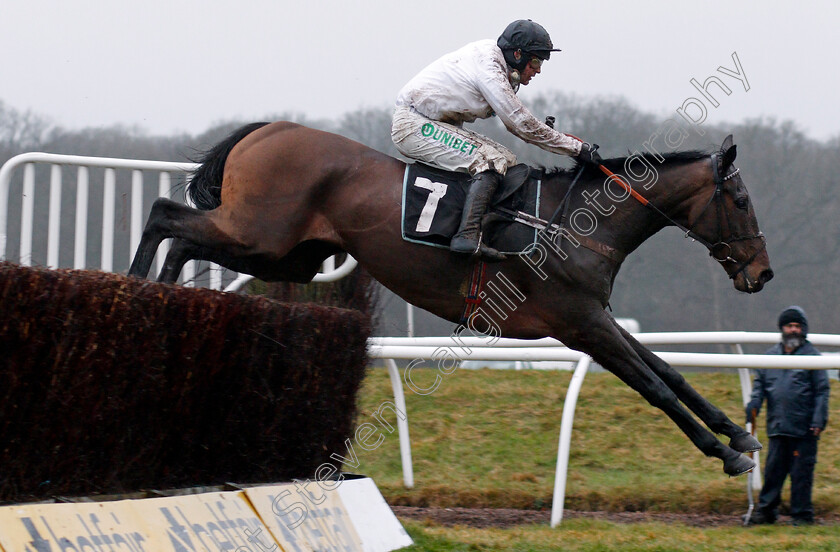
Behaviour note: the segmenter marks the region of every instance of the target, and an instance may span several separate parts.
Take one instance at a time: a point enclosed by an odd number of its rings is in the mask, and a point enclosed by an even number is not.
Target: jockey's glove
[[[596,144],[590,144],[587,142],[583,142],[580,152],[577,157],[578,160],[583,163],[589,163],[597,166],[601,165],[603,161],[601,157],[597,152],[599,146]]]

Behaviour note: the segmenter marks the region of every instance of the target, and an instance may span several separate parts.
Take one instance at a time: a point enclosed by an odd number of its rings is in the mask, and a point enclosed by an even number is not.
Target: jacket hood
[[[801,307],[794,305],[783,310],[778,319],[778,326],[780,330],[785,325],[792,322],[796,322],[802,325],[802,336],[806,338],[808,331],[808,324],[805,312]]]

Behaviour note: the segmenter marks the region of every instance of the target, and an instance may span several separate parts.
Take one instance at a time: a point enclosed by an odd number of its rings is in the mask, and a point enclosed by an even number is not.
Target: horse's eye
[[[749,205],[748,199],[745,197],[740,197],[735,199],[734,203],[737,209],[746,210],[748,207],[748,203]]]

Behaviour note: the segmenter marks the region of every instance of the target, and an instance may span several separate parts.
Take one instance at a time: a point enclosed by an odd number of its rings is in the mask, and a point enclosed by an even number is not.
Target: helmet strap
[[[509,82],[516,94],[519,89],[521,81],[521,69],[517,67],[520,66],[523,58],[523,54],[520,48],[513,51],[509,50],[505,51],[504,55],[507,66],[507,74]]]
[[[516,49],[518,50],[513,51],[512,56],[517,63],[513,64],[514,68],[521,72],[524,69],[528,62],[527,55],[520,49]]]
[[[524,69],[528,62],[525,52],[520,49],[513,50],[507,49],[509,50],[503,50],[503,55],[508,66],[521,72]]]

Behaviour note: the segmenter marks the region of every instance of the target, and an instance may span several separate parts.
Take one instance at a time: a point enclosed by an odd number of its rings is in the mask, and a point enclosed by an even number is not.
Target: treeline
[[[736,292],[722,269],[709,257],[703,247],[684,238],[680,232],[669,227],[652,238],[626,260],[616,283],[611,305],[614,316],[637,318],[645,331],[712,330],[774,330],[777,313],[790,304],[800,304],[809,314],[812,332],[840,333],[840,315],[834,300],[840,277],[838,218],[840,214],[839,181],[835,168],[840,164],[840,134],[824,142],[807,137],[793,122],[770,119],[749,119],[736,124],[702,125],[703,137],[693,130],[680,149],[715,149],[730,132],[738,146],[737,165],[751,193],[762,231],[766,234],[775,279],[760,293],[752,296]],[[21,112],[0,102],[0,163],[20,152],[33,151],[180,161],[188,160],[246,121],[220,122],[199,135],[151,136],[137,128],[118,126],[105,128],[67,129],[53,126],[37,114]],[[640,111],[622,98],[582,98],[561,93],[547,93],[528,103],[537,117],[556,116],[556,127],[600,144],[603,156],[621,156],[643,148],[643,144],[668,117]],[[264,120],[287,119],[341,134],[392,156],[398,155],[390,140],[390,106],[352,111],[336,120],[313,120],[291,113],[267,115]],[[491,119],[472,126],[511,148],[523,162],[546,167],[569,164],[570,160],[524,144],[505,131],[497,121]],[[405,331],[405,306],[386,294],[380,303],[388,310],[381,317],[378,333],[395,335]],[[448,334],[452,326],[421,312],[416,321],[417,334]]]

